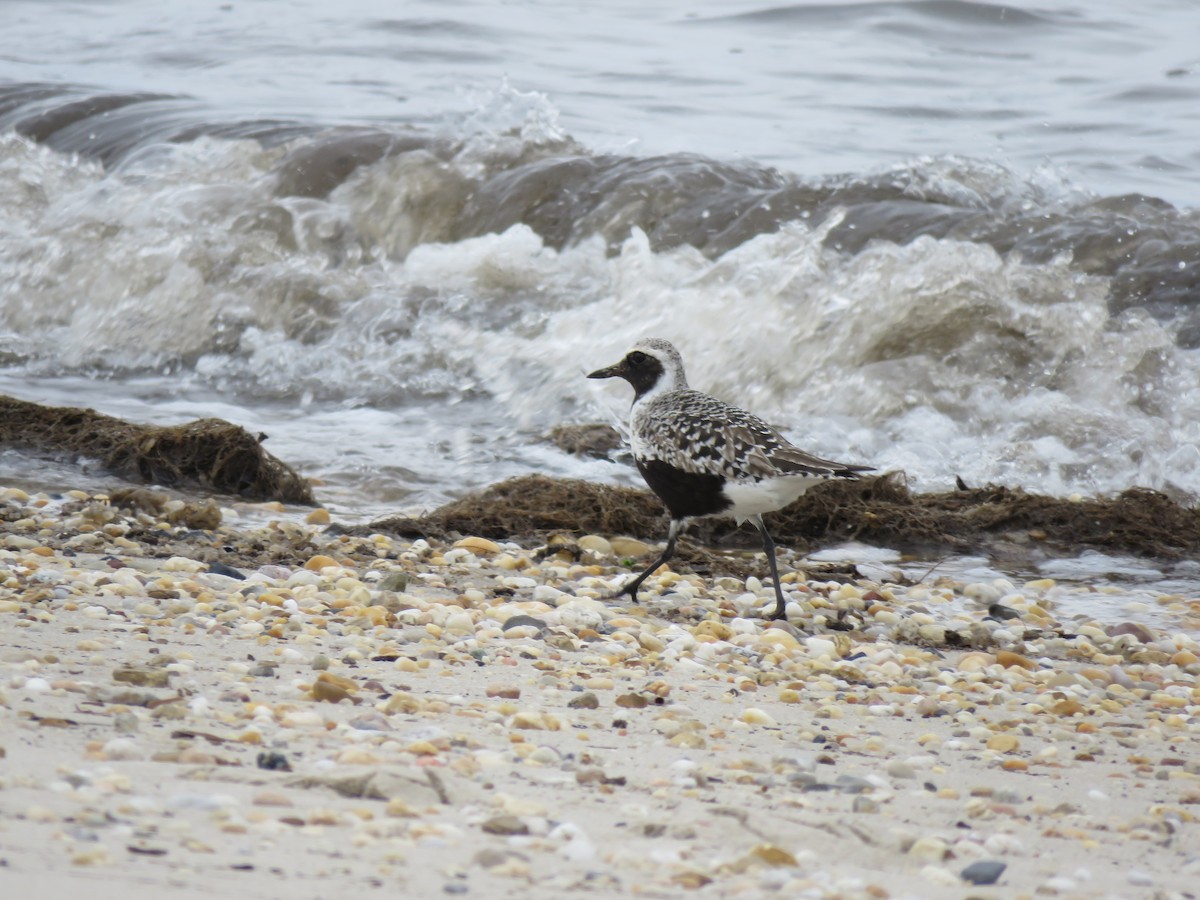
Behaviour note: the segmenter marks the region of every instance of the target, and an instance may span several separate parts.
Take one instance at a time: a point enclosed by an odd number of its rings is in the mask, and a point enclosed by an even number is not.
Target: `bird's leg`
[[[673,556],[679,534],[682,530],[683,520],[671,519],[669,527],[667,543],[663,553],[646,569],[634,579],[611,595],[609,599],[615,599],[624,594],[628,594],[634,603],[638,602],[637,593],[642,583],[656,570]]]
[[[764,524],[761,515],[754,515],[751,520],[762,536],[763,542],[763,549],[767,557],[775,591],[777,604],[771,618],[775,620],[786,620],[785,601],[781,587],[777,564],[775,545]]]

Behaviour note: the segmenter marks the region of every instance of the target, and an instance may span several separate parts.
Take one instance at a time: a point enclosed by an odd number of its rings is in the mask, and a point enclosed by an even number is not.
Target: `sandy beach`
[[[325,533],[323,515],[244,506],[190,525],[178,502],[140,512],[79,491],[57,498],[10,488],[0,498],[0,896],[324,898],[348,896],[958,898],[1068,897],[1183,898],[1200,894],[1200,671],[1197,598],[1162,598],[1178,629],[1153,630],[1135,623],[1059,621],[1054,581],[961,584],[935,575],[917,584],[807,576],[795,555],[783,553],[790,622],[764,621],[774,593],[757,581],[659,571],[639,606],[602,600],[645,546],[603,534],[548,549],[470,537],[447,543]]]

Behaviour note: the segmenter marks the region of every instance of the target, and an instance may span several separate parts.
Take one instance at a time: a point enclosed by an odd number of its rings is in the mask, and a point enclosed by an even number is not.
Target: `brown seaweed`
[[[155,426],[131,423],[87,409],[45,406],[0,395],[0,443],[55,455],[80,455],[96,459],[109,472],[132,481],[174,487],[196,487],[258,501],[273,500],[314,506],[315,502],[309,485],[298,473],[262,448],[262,438],[221,419],[207,418],[173,426]]]
[[[1151,489],[1133,488],[1113,497],[1076,500],[1029,493],[1021,489],[994,485],[937,493],[913,493],[898,474],[821,484],[781,511],[763,517],[779,543],[803,549],[852,539],[923,555],[988,551],[1000,546],[1021,546],[1044,555],[1071,555],[1088,548],[1170,560],[1200,555],[1200,512]],[[458,499],[418,518],[396,517],[370,523],[371,530],[445,539],[470,534],[496,539],[539,540],[551,533],[628,535],[655,542],[665,536],[665,518],[660,502],[646,490],[530,475],[512,479]],[[756,545],[755,535],[727,518],[695,521],[688,531],[693,541],[712,546]]]

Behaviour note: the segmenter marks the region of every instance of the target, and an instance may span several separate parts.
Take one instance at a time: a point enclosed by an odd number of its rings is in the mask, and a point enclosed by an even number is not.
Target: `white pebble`
[[[294,728],[303,728],[324,727],[324,718],[317,711],[300,709],[287,712],[280,721],[285,727]]]
[[[552,747],[543,745],[539,747],[527,757],[528,760],[545,765],[558,764],[561,760],[561,755]]]
[[[105,743],[103,751],[109,760],[139,760],[144,758],[144,753],[134,740],[127,738],[114,738]]]
[[[446,631],[452,634],[474,634],[475,627],[470,615],[465,611],[459,611],[448,616],[443,626]]]
[[[777,724],[776,720],[769,714],[762,709],[750,707],[746,709],[741,716],[741,721],[747,724],[757,725],[772,726]]]
[[[990,853],[996,855],[1007,855],[1014,856],[1023,854],[1024,846],[1020,839],[1010,834],[998,833],[989,836],[984,842],[984,848]]]
[[[223,794],[180,793],[171,796],[168,800],[167,805],[172,808],[181,809],[204,810],[208,811],[226,808],[236,807],[237,803],[236,799],[229,795]]]
[[[530,577],[518,576],[509,576],[501,579],[501,583],[505,586],[516,590],[525,589],[532,589],[538,587],[538,582],[534,579]]]
[[[933,884],[949,887],[960,887],[962,883],[958,876],[944,867],[935,865],[927,865],[921,868],[920,873],[923,878]]]
[[[834,642],[825,638],[817,637],[809,637],[805,639],[805,644],[809,654],[813,658],[820,659],[824,658],[832,660],[838,658],[837,653],[836,646]]]
[[[162,571],[195,573],[199,572],[206,568],[206,564],[184,557],[175,556],[168,559],[162,564]]]

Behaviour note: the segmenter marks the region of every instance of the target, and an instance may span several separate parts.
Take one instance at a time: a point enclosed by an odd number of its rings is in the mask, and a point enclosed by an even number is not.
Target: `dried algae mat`
[[[1169,559],[1200,555],[1200,511],[1153,490],[1134,488],[1110,498],[1067,499],[1028,493],[1021,489],[990,485],[939,493],[912,493],[899,475],[827,483],[812,490],[785,509],[764,517],[774,537],[785,544],[804,546],[852,539],[917,552],[942,551],[967,552],[990,548],[1000,541],[1045,549],[1056,554],[1091,549]],[[497,539],[544,538],[548,533],[629,535],[659,541],[666,534],[663,506],[648,491],[535,475],[513,478],[445,505],[420,518],[396,517],[371,523],[371,529],[415,536],[442,537],[471,534]],[[689,533],[703,544],[758,543],[750,529],[739,529],[731,519],[713,519],[694,522]]]
[[[262,448],[261,438],[234,424],[213,417],[178,425],[163,427],[131,423],[87,409],[45,406],[0,395],[0,443],[58,456],[79,455],[98,460],[105,469],[127,480],[168,486],[201,489],[241,496],[250,500],[271,500],[310,505],[315,503],[309,484],[295,471]]]

